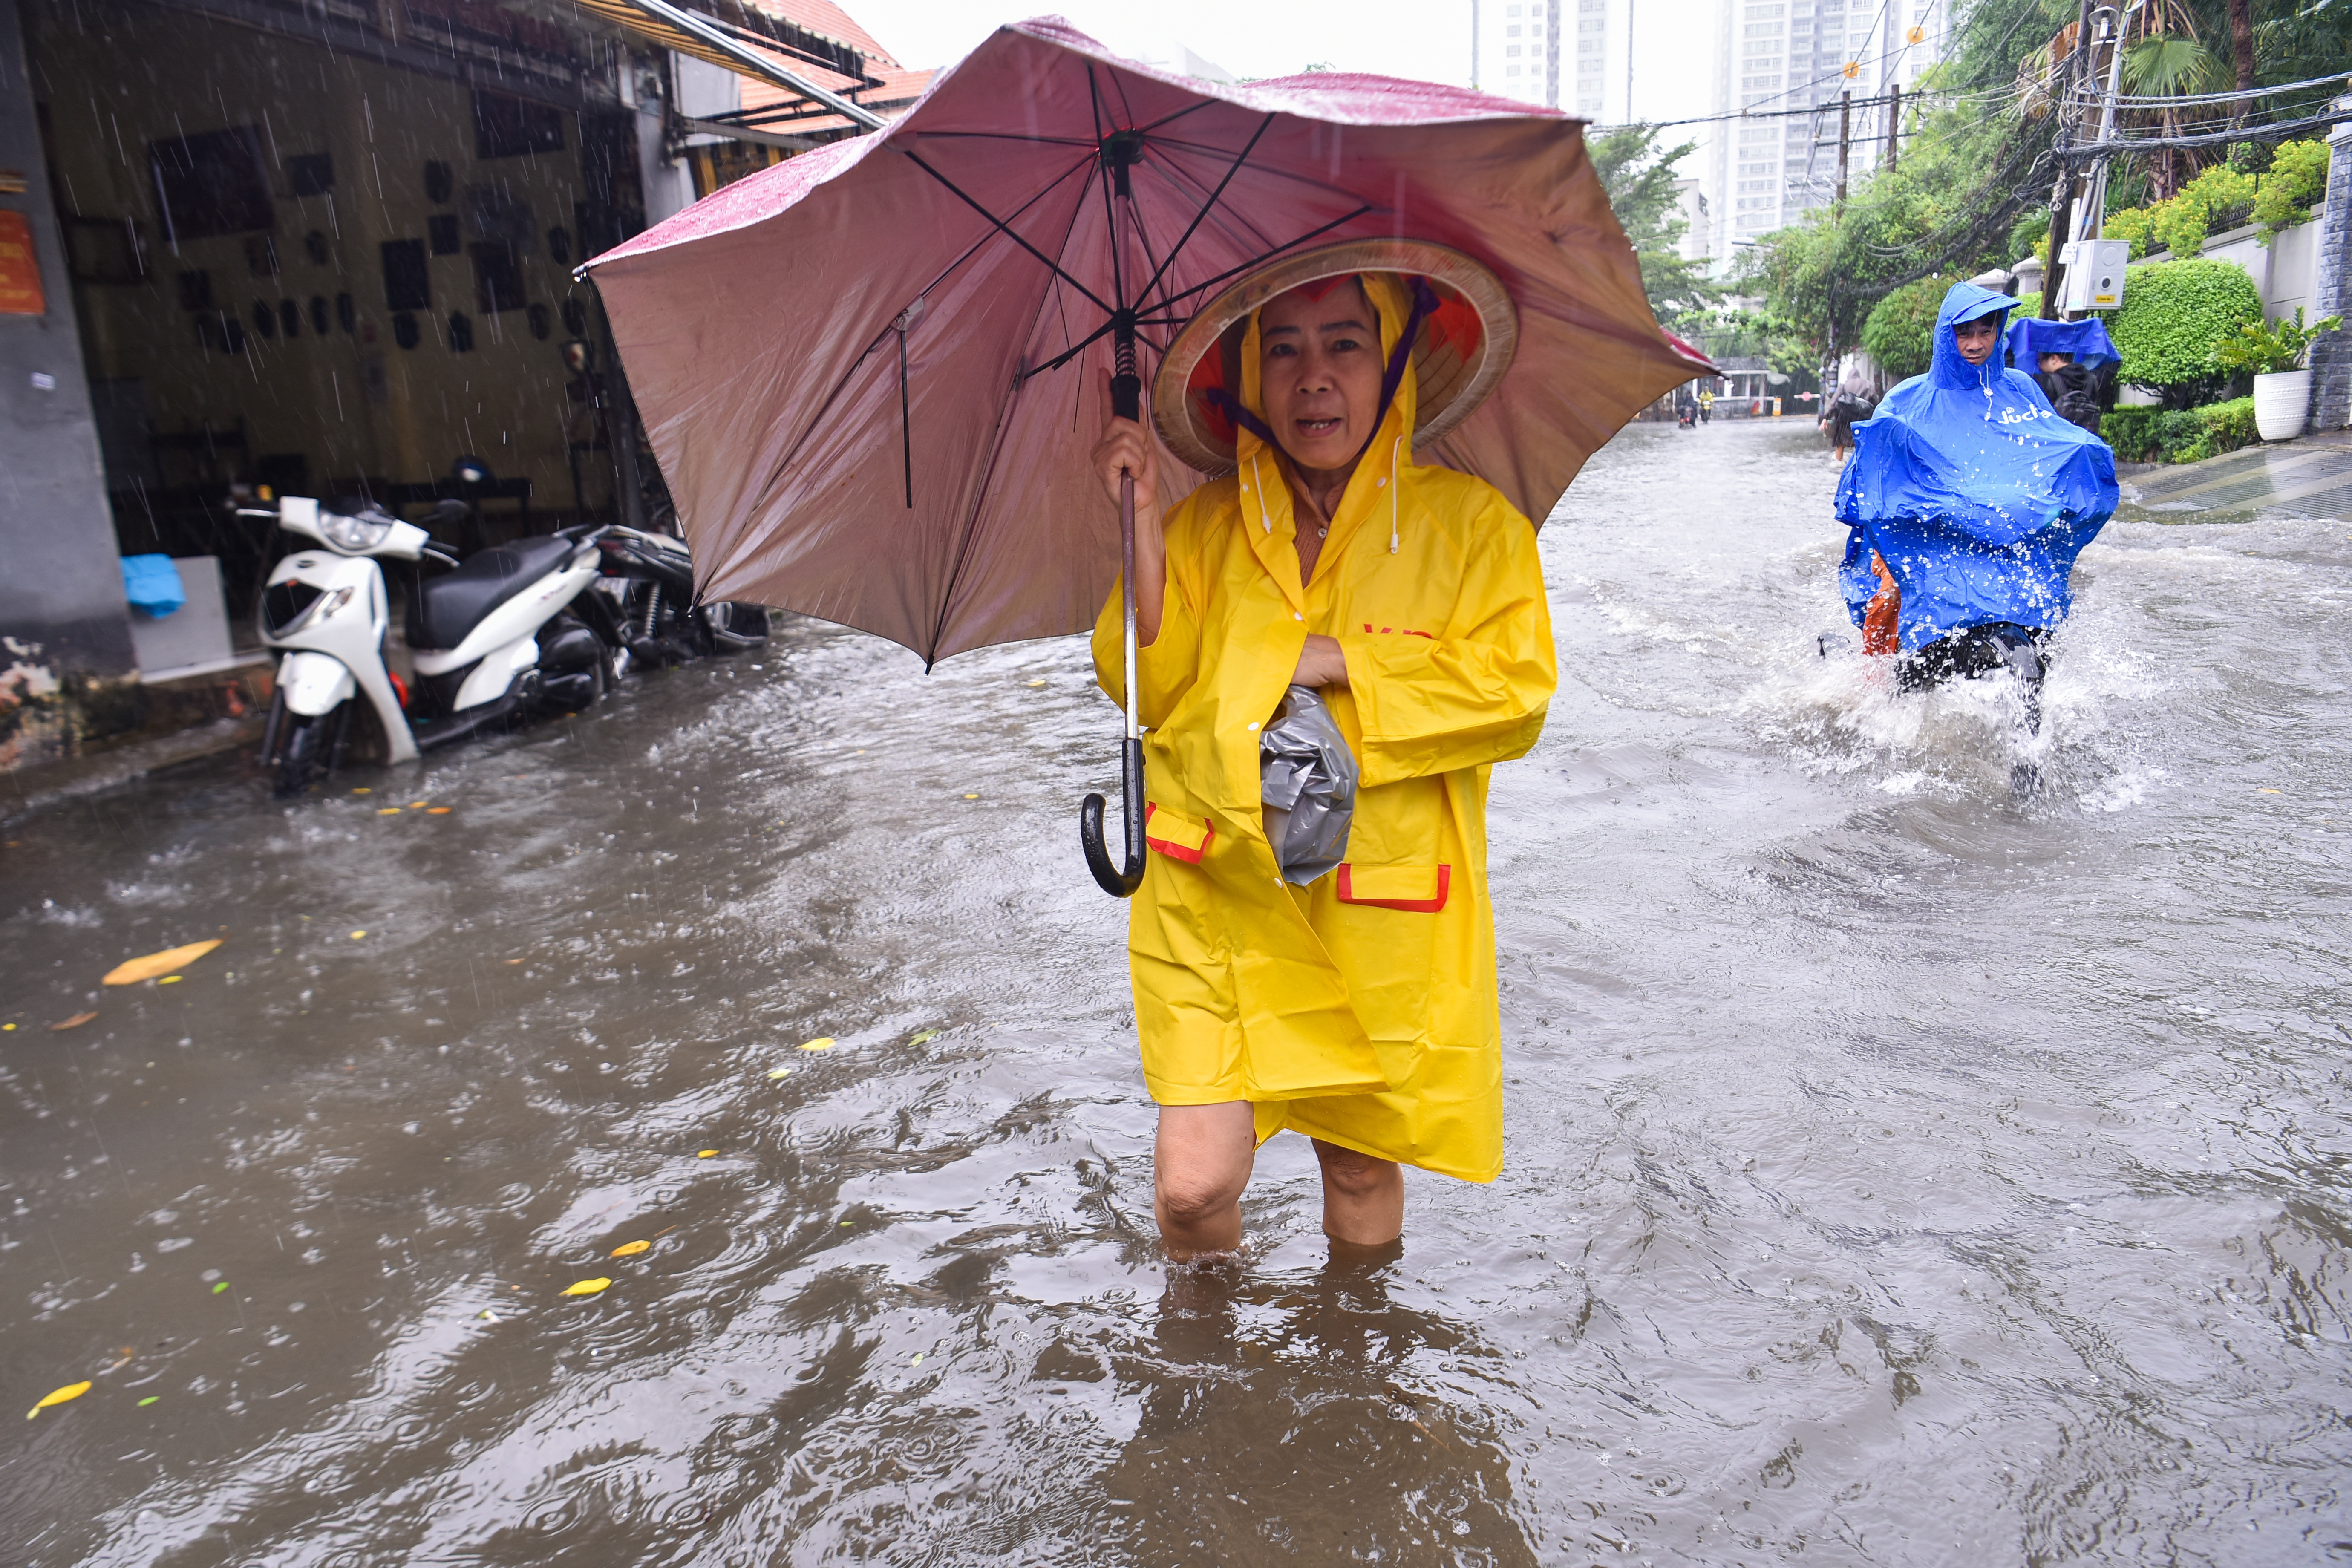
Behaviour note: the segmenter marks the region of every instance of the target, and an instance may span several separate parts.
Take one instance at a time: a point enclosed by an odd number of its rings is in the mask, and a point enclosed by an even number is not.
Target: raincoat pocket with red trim
[[[1365,905],[1412,913],[1436,913],[1444,909],[1450,892],[1451,865],[1361,866],[1343,862],[1336,870],[1336,897],[1341,904]]]
[[[1146,844],[1152,849],[1178,860],[1198,866],[1214,837],[1213,824],[1169,809],[1153,801],[1146,803]]]

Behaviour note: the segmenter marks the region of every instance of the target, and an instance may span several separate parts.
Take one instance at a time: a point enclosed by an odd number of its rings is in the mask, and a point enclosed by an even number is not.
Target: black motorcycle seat
[[[528,537],[481,551],[447,574],[423,581],[410,600],[404,634],[411,648],[454,649],[490,613],[532,584],[554,573],[578,547],[574,542],[557,536]]]

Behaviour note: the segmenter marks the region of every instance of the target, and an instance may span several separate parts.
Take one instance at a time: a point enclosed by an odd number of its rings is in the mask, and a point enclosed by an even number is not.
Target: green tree
[[[1660,324],[1678,331],[1721,300],[1724,291],[1708,282],[1702,268],[1680,256],[1679,247],[1688,226],[1678,198],[1676,164],[1696,148],[1695,141],[1661,151],[1657,128],[1637,125],[1598,135],[1588,143],[1588,153],[1610,197],[1612,210],[1636,252],[1650,305]]]
[[[1872,310],[1862,329],[1861,341],[1888,377],[1897,381],[1926,373],[1932,363],[1934,331],[1942,302],[1956,279],[1939,276],[1920,279],[1892,290]]]

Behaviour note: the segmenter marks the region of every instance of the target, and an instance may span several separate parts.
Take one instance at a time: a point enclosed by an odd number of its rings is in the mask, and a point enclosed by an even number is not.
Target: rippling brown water
[[[940,668],[837,629],[796,623],[765,658],[647,678],[590,715],[286,807],[234,763],[213,763],[7,825],[1,878],[0,1381],[19,1405],[86,1377],[89,1395],[0,1427],[0,1562],[28,1564],[1561,1563],[2303,1563],[2347,1558],[2346,1011],[2348,527],[2338,521],[2111,529],[2089,552],[2051,690],[2038,795],[2017,800],[1998,692],[1896,698],[1813,638],[1838,626],[1827,466],[1803,431],[1634,428],[1598,458],[1545,535],[1565,679],[1539,751],[1497,773],[1492,829],[1508,1079],[1508,1171],[1486,1189],[1416,1176],[1398,1255],[1328,1260],[1305,1143],[1267,1146],[1239,1263],[1171,1271],[1151,1242],[1149,1106],[1133,1054],[1118,909],[1090,888],[1076,849],[1075,800],[1111,765],[1114,722],[1073,642],[992,651]],[[96,992],[120,958],[215,934],[227,942],[172,984]]]

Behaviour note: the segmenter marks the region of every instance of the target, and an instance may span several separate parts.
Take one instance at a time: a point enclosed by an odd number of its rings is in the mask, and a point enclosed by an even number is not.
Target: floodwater
[[[1075,808],[1112,768],[1114,721],[1074,641],[994,650],[941,667],[840,629],[795,622],[763,658],[649,676],[590,714],[285,806],[224,760],[0,827],[0,1385],[19,1407],[82,1378],[91,1392],[28,1420],[0,1415],[0,1558],[11,1565],[1021,1563],[2312,1563],[2351,1556],[2346,979],[2352,776],[2352,524],[2272,518],[2228,527],[2119,520],[2085,555],[2033,754],[2018,757],[2000,689],[1904,697],[1816,635],[1838,629],[1829,463],[1803,427],[1633,428],[1597,458],[1544,534],[1564,676],[1540,748],[1496,773],[1493,814],[1510,1163],[1491,1187],[1413,1175],[1399,1256],[1329,1263],[1307,1145],[1288,1136],[1264,1150],[1237,1265],[1171,1270],[1151,1240],[1150,1107],[1132,1047],[1120,910],[1083,873]],[[121,958],[219,934],[226,944],[171,983],[97,991]]]

